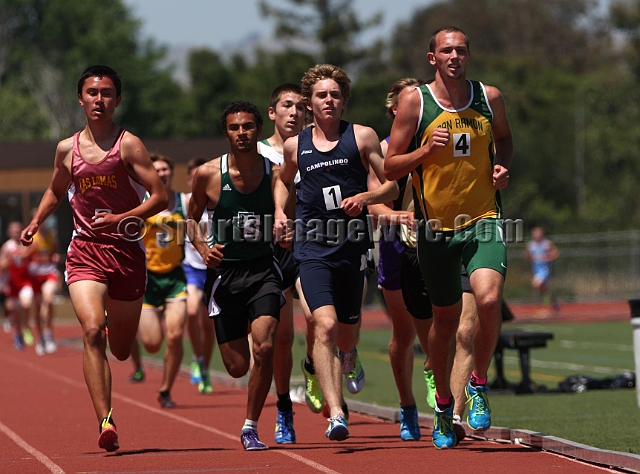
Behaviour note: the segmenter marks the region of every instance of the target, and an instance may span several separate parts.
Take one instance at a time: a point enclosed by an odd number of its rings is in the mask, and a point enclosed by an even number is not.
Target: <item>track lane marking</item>
[[[0,430],[16,444],[31,455],[50,470],[54,474],[64,474],[66,472],[45,455],[29,444],[17,434],[1,422],[0,423]]]
[[[112,392],[112,397],[121,401],[156,414],[164,416],[174,420],[212,433],[237,442],[239,437],[228,433],[194,421],[189,419],[143,403],[121,394],[117,392]],[[8,356],[0,356],[1,358],[13,363],[28,367],[30,369],[73,386],[86,389],[86,384],[80,383],[73,379],[44,369],[32,363]],[[340,474],[340,473],[314,461],[292,452],[284,450],[271,450],[272,452],[280,454],[302,463],[318,471],[328,474]],[[33,449],[60,470],[58,471],[51,471],[57,474],[66,474],[58,466],[54,464],[47,458],[43,454],[32,448]]]

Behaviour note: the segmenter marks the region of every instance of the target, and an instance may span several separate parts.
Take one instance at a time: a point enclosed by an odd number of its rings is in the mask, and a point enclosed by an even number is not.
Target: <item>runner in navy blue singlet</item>
[[[366,264],[366,252],[371,246],[366,205],[395,199],[398,194],[397,184],[384,178],[382,156],[377,134],[370,128],[341,121],[350,93],[350,79],[339,67],[324,64],[313,67],[304,75],[302,83],[302,101],[313,114],[314,124],[285,143],[283,164],[274,189],[276,240],[293,241],[294,255],[299,267],[302,288],[312,314],[315,331],[313,354],[314,366],[330,415],[326,436],[333,440],[344,440],[350,436],[342,408],[342,374],[347,374],[355,367],[362,291]],[[295,233],[284,211],[297,171],[301,180],[295,185],[297,198]],[[370,169],[374,170],[382,185],[375,191],[367,192],[367,182]]]

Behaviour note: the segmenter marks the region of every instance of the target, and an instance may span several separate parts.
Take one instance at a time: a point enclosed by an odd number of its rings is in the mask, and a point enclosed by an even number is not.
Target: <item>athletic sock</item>
[[[242,431],[250,429],[252,430],[256,430],[257,431],[258,422],[252,420],[246,419],[243,426]]]
[[[475,387],[479,385],[486,385],[487,381],[487,378],[481,378],[476,375],[473,371],[470,378],[470,383],[472,387]]]
[[[314,365],[313,358],[307,354],[304,362],[305,370],[310,373],[310,374],[315,375],[315,370]]]
[[[448,397],[444,398],[439,396],[437,392],[436,393],[436,402],[437,406],[440,411],[443,411],[451,407],[453,403],[453,396],[451,395]]]
[[[109,422],[110,423],[115,427],[116,425],[112,417],[111,416],[111,411],[110,411],[107,417],[102,419],[99,423],[99,433],[102,433],[102,426],[105,421]]]
[[[284,393],[286,394],[277,394],[277,409],[282,412],[288,412],[292,411],[292,403],[289,392]]]
[[[348,420],[349,416],[349,412],[348,407],[345,402],[345,404],[342,405],[341,409],[342,409],[345,420]]]

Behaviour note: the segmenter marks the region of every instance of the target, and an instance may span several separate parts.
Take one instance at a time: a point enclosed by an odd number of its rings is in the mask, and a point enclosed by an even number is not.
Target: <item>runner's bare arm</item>
[[[416,89],[405,89],[399,94],[399,98],[397,113],[393,123],[388,150],[384,163],[385,172],[387,179],[397,180],[411,172],[422,162],[438,148],[445,146],[449,140],[449,132],[445,129],[436,128],[424,145],[409,153],[407,151],[416,132],[419,118],[421,103],[420,92]]]
[[[284,242],[290,240],[291,232],[291,227],[287,222],[286,207],[291,194],[292,187],[298,168],[297,158],[298,136],[290,138],[285,142],[283,152],[284,161],[275,180],[273,192],[275,206],[274,225],[274,237],[276,242]]]
[[[60,203],[66,196],[67,191],[72,181],[71,168],[71,164],[73,144],[73,138],[71,137],[59,142],[56,149],[52,179],[41,200],[37,210],[31,221],[22,232],[20,240],[23,245],[27,246],[32,244],[34,236],[43,222],[56,210]]]
[[[7,247],[10,241],[6,241],[0,248],[0,271],[4,271],[5,270],[9,267],[11,262],[8,254]]]
[[[368,213],[373,216],[375,226],[382,225],[391,225],[400,223],[401,224],[410,225],[414,217],[414,212],[403,210],[393,210],[391,202],[386,202],[384,203],[380,203],[368,205]],[[369,178],[368,187],[369,191],[373,191],[380,187],[379,179],[372,169],[369,174]]]
[[[200,220],[204,212],[208,212],[208,209],[215,209],[220,193],[221,180],[220,167],[220,157],[213,160],[198,167],[195,173],[193,181],[191,198],[189,202],[187,217],[187,230],[189,239],[203,259],[208,267],[215,268],[221,262],[223,245],[217,244],[213,247],[209,247],[207,240],[207,236],[199,225]],[[217,223],[208,221],[209,226]]]
[[[490,86],[485,86],[488,101],[493,112],[492,131],[495,147],[495,162],[493,174],[493,184],[496,189],[503,189],[509,184],[509,170],[513,156],[513,141],[503,96],[497,88]]]
[[[360,214],[365,206],[372,204],[387,202],[391,201],[397,197],[399,191],[396,181],[387,181],[384,172],[383,158],[378,136],[373,129],[358,125],[354,125],[354,130],[358,147],[360,151],[363,162],[366,168],[373,171],[377,177],[381,185],[373,190],[364,192],[347,198],[342,201],[341,207],[349,216],[354,217]]]

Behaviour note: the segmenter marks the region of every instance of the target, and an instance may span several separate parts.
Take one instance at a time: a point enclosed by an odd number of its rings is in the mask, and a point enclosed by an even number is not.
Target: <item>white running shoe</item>
[[[346,387],[350,393],[355,394],[359,393],[362,389],[364,385],[365,381],[365,373],[363,368],[359,357],[356,352],[356,361],[354,366],[352,370],[347,374],[346,379]]]

